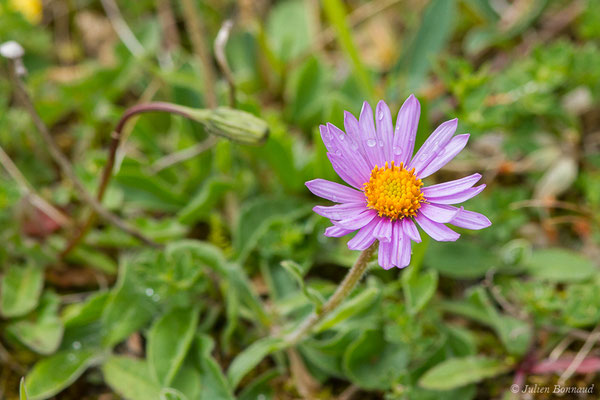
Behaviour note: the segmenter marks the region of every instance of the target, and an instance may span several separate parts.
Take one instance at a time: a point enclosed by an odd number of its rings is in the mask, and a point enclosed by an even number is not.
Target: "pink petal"
[[[454,204],[461,203],[465,201],[470,199],[480,193],[487,186],[484,184],[479,186],[472,188],[464,190],[461,192],[453,194],[447,196],[433,197],[429,197],[426,199],[432,203],[441,204]]]
[[[433,221],[426,217],[420,212],[415,218],[418,223],[425,232],[431,237],[435,240],[440,241],[454,241],[458,239],[460,235],[444,225]]]
[[[412,219],[408,218],[404,218],[400,221],[402,222],[403,232],[412,240],[418,243],[422,241],[418,230]]]
[[[394,136],[394,130],[390,110],[386,103],[382,100],[377,104],[376,111],[376,127],[378,136],[383,144],[382,148],[384,160],[391,162],[393,160],[392,147]]]
[[[351,230],[342,228],[337,226],[331,226],[327,228],[326,229],[324,235],[330,237],[341,237],[346,235],[355,231],[356,230]]]
[[[411,254],[411,242],[409,237],[404,233],[403,229],[403,225],[402,221],[396,221],[394,224],[393,235],[393,239],[392,262],[399,268],[403,268],[407,266],[410,262]]]
[[[392,235],[392,221],[387,218],[381,218],[379,223],[374,231],[374,236],[381,242],[390,242]]]
[[[481,175],[477,173],[457,180],[454,180],[434,185],[422,188],[422,191],[426,199],[433,197],[439,197],[446,196],[458,193],[464,190],[472,187],[475,183],[481,179]]]
[[[353,114],[348,111],[344,111],[344,127],[346,132],[355,142],[359,144],[359,148],[361,148],[360,144],[364,141],[360,129],[359,122]],[[363,152],[362,155],[366,158],[365,154]]]
[[[379,139],[374,124],[373,112],[371,107],[368,102],[364,101],[359,120],[359,124],[362,137],[362,145],[366,155],[367,160],[371,169],[376,165],[383,166],[385,162],[381,148],[379,145],[380,140]]]
[[[362,153],[357,151],[358,149],[358,145],[352,137],[348,135],[331,123],[328,123],[326,128],[334,145],[335,150],[330,152],[342,157],[346,163],[351,166],[353,170],[363,183],[369,180],[371,169],[362,155]]]
[[[420,172],[419,176],[420,180],[425,178],[436,172],[443,167],[455,157],[459,153],[460,153],[467,143],[470,135],[468,134],[464,134],[453,137],[443,150]]]
[[[452,209],[449,209],[439,205],[430,203],[423,203],[418,211],[431,220],[435,222],[442,223],[448,223],[454,219],[460,210],[456,208]]]
[[[465,210],[461,207],[460,211],[454,219],[450,222],[451,224],[459,227],[468,229],[477,230],[485,228],[491,226],[491,221],[484,215],[476,212]]]
[[[419,102],[412,93],[404,103],[399,111],[397,118],[392,149],[394,156],[394,162],[398,165],[402,162],[404,166],[407,166],[413,154],[415,141],[419,120],[421,108]]]
[[[315,179],[305,183],[309,190],[315,195],[334,202],[343,203],[365,203],[365,197],[364,193],[340,184],[322,179]]]
[[[372,221],[358,231],[358,232],[348,243],[349,249],[354,250],[364,250],[368,248],[376,240],[373,235],[373,231],[379,222],[378,219],[373,219]]]
[[[386,270],[391,268],[395,266],[392,261],[392,257],[393,245],[391,242],[381,242],[381,240],[379,244],[378,255],[378,262],[380,266]]]
[[[331,163],[333,168],[340,178],[342,178],[345,182],[358,189],[362,188],[365,181],[361,178],[360,174],[354,166],[350,163],[349,163],[340,156],[332,153],[328,153],[327,156]]]
[[[457,127],[458,119],[454,119],[442,123],[429,137],[410,162],[409,169],[415,168],[415,174],[420,177],[420,173],[443,148],[448,144],[455,132]]]
[[[350,218],[338,221],[332,221],[333,224],[339,227],[346,229],[350,229],[355,230],[363,227],[369,223],[377,216],[377,212],[370,209],[368,209],[358,214],[354,215],[353,214]]]
[[[365,204],[357,203],[345,203],[327,207],[325,206],[316,206],[312,209],[317,214],[330,219],[339,220],[347,219],[364,211],[367,209]]]
[[[404,268],[410,264],[411,257],[412,253],[411,246],[411,242],[405,234],[402,241],[401,256],[400,260],[396,267],[400,268]]]

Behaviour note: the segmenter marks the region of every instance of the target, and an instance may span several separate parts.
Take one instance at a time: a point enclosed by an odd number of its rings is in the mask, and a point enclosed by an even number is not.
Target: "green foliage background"
[[[551,356],[568,365],[600,322],[600,168],[600,6],[596,0],[541,0],[502,2],[483,0],[379,1],[208,1],[196,3],[209,50],[224,20],[234,17],[235,26],[225,48],[236,86],[236,107],[261,117],[270,125],[271,135],[263,146],[242,146],[221,139],[198,156],[160,169],[163,158],[208,139],[202,127],[174,115],[146,114],[131,125],[103,204],[166,248],[151,249],[102,221],[64,261],[58,255],[74,230],[60,227],[33,206],[8,174],[0,173],[0,331],[0,393],[17,399],[21,375],[21,398],[165,400],[280,399],[509,399],[512,382],[554,386],[566,367],[544,372],[534,367]],[[425,242],[416,246],[408,269],[385,271],[374,265],[353,296],[292,351],[279,339],[331,294],[357,255],[346,248],[346,240],[323,237],[327,221],[311,212],[313,205],[325,203],[309,194],[303,183],[316,177],[339,181],[327,159],[316,127],[328,121],[342,127],[343,109],[357,114],[364,100],[386,99],[394,114],[409,93],[415,93],[423,105],[417,145],[444,119],[459,117],[459,133],[472,133],[468,148],[434,179],[447,180],[480,171],[489,187],[467,206],[490,217],[493,226],[480,232],[463,231],[458,243]],[[205,67],[195,54],[186,29],[186,14],[178,0],[117,2],[124,20],[144,49],[135,56],[115,34],[99,0],[59,0],[44,3],[43,21],[31,24],[9,1],[0,0],[0,41],[17,40],[25,49],[26,82],[37,108],[56,141],[90,191],[94,191],[106,159],[108,138],[123,110],[143,99],[169,101],[191,107],[206,107]],[[15,99],[4,59],[0,81],[0,145],[41,196],[78,222],[89,210],[51,159],[29,116]],[[575,373],[563,384],[600,387],[600,348],[596,344],[583,356],[596,368],[586,374]],[[178,38],[166,38],[160,3],[173,11]],[[228,103],[228,84],[211,58],[219,78],[213,82],[220,104]]]

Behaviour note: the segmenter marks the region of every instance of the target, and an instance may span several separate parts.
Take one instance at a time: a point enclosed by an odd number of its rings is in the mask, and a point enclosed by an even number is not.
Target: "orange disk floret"
[[[403,163],[397,166],[392,162],[390,167],[387,161],[382,169],[376,166],[372,169],[369,181],[364,184],[364,192],[368,201],[367,206],[377,211],[380,217],[384,216],[394,220],[415,216],[417,211],[425,200],[424,196],[420,189],[423,184],[421,180],[414,175],[414,168],[409,171],[404,168]]]

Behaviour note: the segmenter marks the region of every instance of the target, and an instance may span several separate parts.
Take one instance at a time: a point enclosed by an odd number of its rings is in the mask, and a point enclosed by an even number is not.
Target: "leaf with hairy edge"
[[[235,400],[231,388],[219,365],[211,355],[214,345],[213,339],[207,335],[199,335],[196,341],[196,345],[198,348],[196,352],[196,363],[201,374],[201,380],[203,389],[199,400]]]
[[[147,365],[144,361],[132,358],[121,356],[112,356],[102,365],[102,372],[106,382],[114,391],[128,400],[160,400],[160,395],[161,387],[152,379]]]
[[[448,390],[460,387],[502,374],[510,370],[510,366],[498,360],[481,356],[469,356],[462,358],[451,358],[446,360],[427,371],[419,381],[419,385],[427,389],[440,390]]]
[[[285,342],[279,338],[266,337],[253,343],[239,354],[238,354],[229,367],[227,374],[231,386],[235,388],[240,382],[243,377],[254,368],[268,355],[283,348],[285,346]]]
[[[0,298],[0,312],[4,317],[9,318],[21,316],[33,310],[37,305],[43,286],[43,269],[39,268],[34,265],[28,265],[24,267],[16,266],[10,267],[2,279]]]
[[[81,376],[86,369],[95,364],[101,359],[101,355],[95,351],[91,350],[82,350],[78,351],[66,351],[57,353],[36,363],[25,379],[29,400],[38,400],[47,399],[55,395],[72,384],[75,380]]]
[[[170,386],[170,385],[182,364],[192,342],[198,321],[199,307],[195,307],[188,309],[176,309],[168,311],[157,319],[152,326],[148,334],[147,351],[149,368],[153,377],[164,386]]]

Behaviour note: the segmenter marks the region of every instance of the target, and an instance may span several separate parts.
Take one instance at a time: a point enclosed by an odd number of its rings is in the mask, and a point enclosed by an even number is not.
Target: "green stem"
[[[378,241],[375,241],[371,246],[362,252],[357,260],[333,294],[318,312],[314,312],[308,317],[291,333],[285,339],[289,346],[293,346],[299,342],[320,322],[332,311],[338,307],[341,303],[352,291],[367,269],[368,262],[378,245]]]

